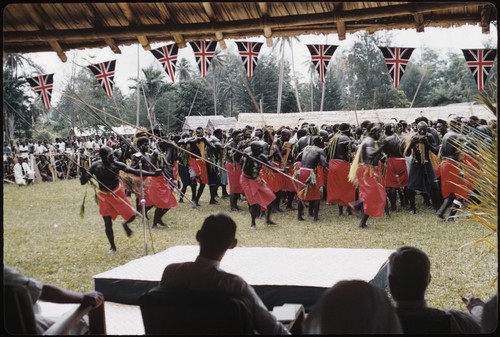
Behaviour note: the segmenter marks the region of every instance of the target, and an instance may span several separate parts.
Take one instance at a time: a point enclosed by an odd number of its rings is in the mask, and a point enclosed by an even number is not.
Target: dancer
[[[240,181],[241,171],[241,166],[240,162],[242,155],[242,150],[241,145],[244,138],[244,133],[240,130],[236,130],[231,133],[231,138],[228,142],[225,147],[226,158],[225,169],[226,167],[229,183],[230,211],[238,211],[242,210],[238,207],[237,202],[240,197],[240,195],[243,191]]]
[[[353,141],[351,137],[350,125],[346,123],[341,123],[336,134],[332,137],[327,149],[328,166],[327,183],[327,204],[337,204],[340,216],[344,216],[344,205],[347,209],[348,214],[352,214],[351,209],[347,206],[351,203],[355,201],[355,187],[353,183],[348,180],[348,176],[350,169],[353,155],[352,151]]]
[[[376,217],[381,217],[384,213],[386,205],[386,197],[385,187],[381,184],[378,163],[382,155],[382,148],[377,147],[376,142],[380,137],[380,125],[371,122],[367,127],[367,134],[362,141],[358,149],[349,173],[349,180],[354,183],[358,183],[359,193],[359,200],[349,205],[356,213],[360,212],[361,218],[359,225],[360,228],[366,228],[369,216]]]
[[[275,225],[276,223],[270,219],[272,211],[269,207],[276,197],[272,190],[268,187],[266,182],[261,176],[262,162],[272,167],[267,156],[263,154],[263,146],[261,141],[252,141],[249,147],[246,148],[244,154],[241,159],[242,173],[240,177],[240,182],[248,203],[251,216],[251,228],[256,229],[255,219],[259,216],[261,208],[267,210],[266,215],[266,223],[269,225]]]
[[[149,202],[156,208],[153,219],[152,229],[154,230],[159,229],[157,225],[168,226],[162,221],[162,217],[172,208],[178,207],[177,201],[171,190],[175,186],[174,175],[174,162],[177,157],[177,149],[175,144],[163,139],[158,144],[158,149],[154,151],[151,157],[151,163],[153,167],[156,167],[163,171],[164,176],[149,177],[147,183],[148,195],[150,199]]]
[[[298,220],[303,222],[304,201],[309,201],[309,208],[312,209],[314,222],[319,220],[319,210],[321,197],[320,190],[322,183],[321,179],[316,178],[322,174],[319,171],[328,165],[324,151],[322,148],[323,144],[323,139],[319,136],[312,136],[312,145],[307,145],[297,158],[294,177],[304,184],[301,188],[297,187],[299,200],[298,209]]]
[[[137,170],[127,166],[125,163],[114,160],[113,150],[107,146],[103,146],[99,151],[99,155],[101,159],[93,163],[88,170],[81,168],[81,174],[80,181],[82,186],[90,180],[94,175],[99,185],[99,190],[97,194],[97,199],[99,207],[99,214],[103,217],[105,228],[105,232],[110,245],[110,252],[115,252],[116,250],[112,225],[112,221],[116,219],[118,215],[122,216],[125,221],[122,225],[128,237],[132,235],[133,231],[128,226],[136,217],[137,213],[126,195],[123,187],[120,182],[120,171],[133,174],[138,176],[142,173],[145,176],[161,175],[161,170],[153,172]]]
[[[409,143],[405,150],[405,156],[412,155],[412,160],[409,171],[408,190],[408,194],[411,213],[416,214],[415,196],[417,192],[425,193],[431,197],[433,206],[436,212],[441,204],[439,189],[435,173],[432,165],[431,158],[432,154],[438,154],[439,150],[439,144],[436,144],[434,136],[428,132],[428,126],[426,122],[420,121],[417,125],[417,133],[409,138]]]

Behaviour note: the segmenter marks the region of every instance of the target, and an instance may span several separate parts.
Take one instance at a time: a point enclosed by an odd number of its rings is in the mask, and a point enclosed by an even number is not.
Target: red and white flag
[[[237,45],[239,52],[241,58],[243,62],[243,64],[247,71],[247,75],[250,80],[252,79],[254,70],[257,64],[258,56],[263,43],[259,42],[253,42],[235,41]]]
[[[325,83],[325,75],[327,67],[332,57],[338,46],[334,45],[314,44],[308,44],[306,45],[310,52],[312,61],[315,67],[319,74],[320,80],[323,83]]]
[[[393,81],[395,89],[399,87],[400,81],[404,73],[412,53],[415,48],[384,47],[378,47],[382,52],[387,67],[390,75]]]
[[[111,60],[113,61],[109,61],[97,64],[89,65],[88,67],[93,73],[100,84],[104,89],[109,97],[113,97],[112,88],[113,90],[115,70],[116,60]]]
[[[167,74],[171,79],[174,83],[175,73],[175,69],[177,61],[178,48],[177,44],[173,43],[156,49],[152,49],[151,52],[162,65],[164,69]]]
[[[215,55],[215,50],[217,45],[217,41],[196,41],[194,42],[189,42],[194,52],[195,58],[197,62],[202,77],[205,78],[209,66],[212,59]]]
[[[25,78],[35,92],[38,93],[42,100],[46,109],[49,110],[51,109],[51,100],[53,88],[53,74],[46,75],[40,75],[35,77],[29,78]]]
[[[471,71],[476,81],[479,91],[482,92],[488,75],[494,63],[494,60],[496,56],[496,49],[462,49],[467,65]]]

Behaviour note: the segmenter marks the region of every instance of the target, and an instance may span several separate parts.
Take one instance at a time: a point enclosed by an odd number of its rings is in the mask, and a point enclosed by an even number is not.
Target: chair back
[[[4,324],[6,332],[11,335],[33,335],[37,334],[36,325],[31,297],[27,289],[18,285],[4,285]]]
[[[161,288],[155,287],[140,297],[139,302],[146,334],[247,334],[254,334],[253,316],[249,300],[245,298],[237,297],[221,291],[202,291],[170,287]]]
[[[435,314],[424,313],[420,314],[404,314],[399,311],[398,312],[404,335],[405,334],[451,334],[451,325],[450,320],[451,318],[449,314],[442,312]]]

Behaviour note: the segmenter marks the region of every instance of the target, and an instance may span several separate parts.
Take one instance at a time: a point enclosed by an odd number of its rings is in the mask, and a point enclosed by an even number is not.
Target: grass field
[[[201,207],[193,209],[189,203],[184,203],[169,211],[163,218],[169,227],[147,234],[149,254],[157,253],[175,245],[196,245],[195,233],[207,215],[217,211],[228,212],[238,224],[237,234],[239,246],[250,247],[289,247],[373,248],[394,249],[403,245],[411,245],[423,249],[430,257],[432,264],[432,280],[427,293],[428,304],[432,306],[465,310],[460,296],[474,295],[486,300],[497,292],[498,262],[497,252],[484,244],[469,244],[488,233],[484,228],[463,219],[453,223],[439,221],[433,212],[417,204],[418,212],[414,216],[403,210],[395,211],[390,218],[369,219],[367,229],[357,228],[358,218],[351,216],[338,217],[338,207],[322,203],[320,211],[320,221],[314,223],[309,216],[303,223],[296,220],[296,210],[272,215],[278,226],[266,226],[263,220],[258,221],[256,230],[250,230],[250,217],[245,204],[240,202],[244,212],[229,212],[229,200],[219,199],[220,205],[208,205],[208,188],[201,199]],[[145,256],[143,223],[138,219],[131,226],[135,233],[128,239],[121,226],[121,217],[114,222],[115,239],[117,247],[116,254],[108,254],[109,247],[104,231],[104,226],[94,201],[94,190],[89,186],[81,186],[78,180],[65,180],[22,187],[4,184],[4,212],[3,227],[4,263],[46,283],[54,284],[77,291],[93,290],[93,275],[97,274],[121,265],[131,260]],[[86,189],[85,217],[80,219],[80,208]]]

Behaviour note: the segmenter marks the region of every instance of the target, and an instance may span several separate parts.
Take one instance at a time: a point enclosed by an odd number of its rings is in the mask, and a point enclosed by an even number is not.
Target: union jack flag
[[[325,77],[326,69],[332,57],[338,46],[334,45],[311,44],[306,45],[310,52],[312,61],[315,67],[319,74],[321,83],[325,83]]]
[[[387,47],[379,47],[383,55],[387,67],[390,75],[393,80],[394,85],[395,89],[399,87],[400,81],[405,71],[407,65],[412,53],[415,48],[409,48]]]
[[[177,44],[173,43],[156,49],[151,50],[152,53],[158,60],[162,64],[165,71],[170,77],[173,83],[175,76],[175,68],[177,61],[178,48]]]
[[[53,74],[46,75],[41,75],[34,77],[30,78],[26,78],[26,80],[30,85],[36,93],[38,93],[42,100],[46,109],[49,110],[51,109],[51,101],[53,86]]]
[[[194,52],[195,57],[202,77],[205,78],[210,63],[212,59],[215,55],[215,50],[217,45],[217,41],[197,41],[193,42],[189,42]]]
[[[493,62],[496,56],[496,49],[462,49],[467,65],[471,71],[477,83],[479,92],[482,92],[488,75],[493,65]]]
[[[111,60],[113,61],[109,61],[97,64],[89,65],[88,67],[93,73],[100,84],[104,89],[109,97],[113,97],[112,89],[113,89],[115,70],[116,60]]]
[[[253,76],[253,72],[257,64],[258,56],[263,43],[259,42],[251,42],[235,41],[237,45],[239,52],[240,56],[247,71],[247,75],[250,80]]]

